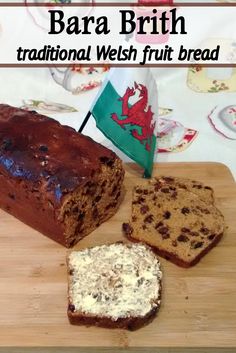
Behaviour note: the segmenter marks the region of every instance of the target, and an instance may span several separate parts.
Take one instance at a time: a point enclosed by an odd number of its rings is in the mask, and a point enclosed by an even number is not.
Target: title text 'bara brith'
[[[137,34],[147,34],[145,28],[148,24],[149,30],[148,34],[183,34],[187,34],[185,26],[185,17],[176,15],[176,8],[167,11],[162,11],[155,9],[152,10],[153,16],[142,16],[136,17],[135,11],[131,10],[119,10],[120,16],[120,29],[119,34],[130,34],[137,30]],[[63,32],[70,34],[80,35],[99,34],[109,34],[111,31],[108,18],[104,16],[97,17],[93,16],[87,16],[79,18],[78,16],[73,16],[66,18],[62,10],[49,10],[50,16],[50,29],[49,34],[59,34]]]

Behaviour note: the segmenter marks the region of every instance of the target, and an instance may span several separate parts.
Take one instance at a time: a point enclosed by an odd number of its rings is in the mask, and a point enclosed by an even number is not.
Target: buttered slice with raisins
[[[155,248],[157,253],[176,264],[183,267],[189,267],[195,265],[222,237],[224,230],[224,219],[222,214],[212,203],[203,201],[201,197],[187,189],[176,186],[166,183],[163,185],[158,184],[158,188],[154,181],[146,187],[136,186],[133,191],[132,214],[130,222],[123,224],[123,232],[131,239],[141,241],[146,243]]]
[[[150,322],[155,316],[159,310],[161,299],[161,282],[162,274],[159,261],[156,255],[151,248],[144,244],[130,244],[117,243],[113,244],[98,246],[78,251],[74,251],[68,256],[69,286],[69,296],[68,316],[71,323],[79,325],[93,325],[111,328],[120,328],[134,330],[143,326]]]

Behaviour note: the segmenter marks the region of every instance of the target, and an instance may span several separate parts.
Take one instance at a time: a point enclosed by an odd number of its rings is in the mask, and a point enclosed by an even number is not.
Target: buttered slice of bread
[[[151,179],[150,178],[149,184],[153,186],[157,192],[160,188],[165,188],[165,186],[168,188],[174,188],[176,187],[184,190],[193,192],[194,193],[200,197],[205,202],[214,204],[214,193],[213,189],[209,186],[199,181],[194,180],[190,179],[177,177],[167,176],[162,176],[158,177],[155,177]]]
[[[69,296],[68,316],[71,324],[80,325],[93,325],[110,328],[120,328],[134,330],[141,327],[151,321],[155,316],[160,306],[161,296],[161,282],[162,274],[159,261],[155,253],[147,246],[143,244],[134,244],[114,243],[114,244],[98,246],[78,251],[72,251],[68,258],[69,284]]]
[[[220,239],[224,231],[224,219],[221,213],[213,204],[204,202],[200,196],[186,189],[175,186],[166,185],[156,188],[152,184],[145,187],[137,186],[133,191],[132,217],[129,223],[123,223],[123,232],[131,239],[144,242],[154,247],[157,253],[162,256],[180,266],[189,267],[197,263]]]

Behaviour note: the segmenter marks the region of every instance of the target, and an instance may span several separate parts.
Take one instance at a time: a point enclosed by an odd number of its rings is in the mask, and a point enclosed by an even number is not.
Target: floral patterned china
[[[209,114],[208,119],[212,126],[215,130],[226,138],[236,140],[236,103],[235,105],[221,106],[221,105],[214,108],[212,112]]]
[[[73,67],[67,68],[50,68],[51,75],[55,82],[60,85],[66,90],[74,94],[78,94],[90,90],[99,86],[102,82],[108,70],[108,66],[104,65],[103,67],[93,67],[95,66],[87,67],[83,67],[79,65],[74,65]]]

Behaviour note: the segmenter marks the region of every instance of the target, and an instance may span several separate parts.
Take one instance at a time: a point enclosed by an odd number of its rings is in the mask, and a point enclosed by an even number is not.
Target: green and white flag
[[[148,68],[113,68],[110,71],[102,87],[91,108],[91,112],[95,119],[97,127],[103,132],[105,136],[109,139],[121,150],[145,169],[145,177],[150,177],[152,173],[154,155],[156,148],[156,136],[155,129],[158,110],[157,89],[155,80],[151,72]]]

